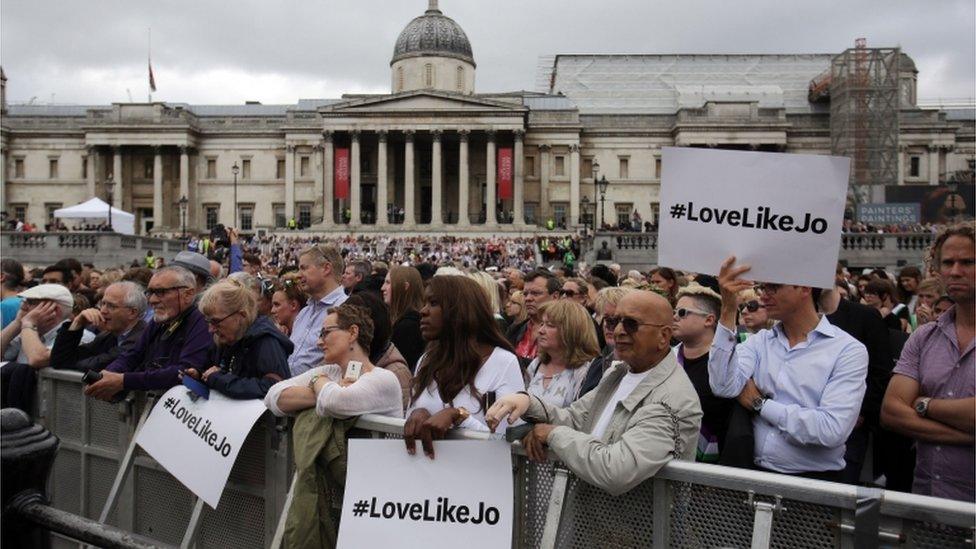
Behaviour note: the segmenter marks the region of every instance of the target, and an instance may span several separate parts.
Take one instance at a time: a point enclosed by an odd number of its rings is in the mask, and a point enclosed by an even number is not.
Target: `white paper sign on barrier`
[[[738,265],[749,264],[753,268],[744,276],[750,280],[832,288],[841,239],[841,229],[849,179],[850,159],[845,157],[680,148],[663,148],[658,251],[658,263],[663,266],[717,276],[721,264],[729,255],[736,255]]]
[[[201,398],[194,401],[188,396],[188,389],[181,384],[167,391],[153,409],[136,438],[136,442],[171,474],[211,507],[216,508],[238,453],[255,422],[267,410],[261,399],[234,400],[211,390],[209,400]]]
[[[408,455],[402,440],[354,439],[349,441],[348,471],[338,541],[339,548],[386,547],[410,548],[493,549],[511,546],[513,507],[512,463],[509,445],[503,441],[435,441],[436,459],[428,459],[419,448],[415,456]]]

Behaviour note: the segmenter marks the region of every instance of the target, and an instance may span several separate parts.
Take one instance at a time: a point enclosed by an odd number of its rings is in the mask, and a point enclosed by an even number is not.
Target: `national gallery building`
[[[54,210],[98,197],[136,215],[136,233],[202,231],[221,223],[249,232],[287,227],[293,218],[299,227],[314,231],[470,233],[478,234],[529,233],[549,224],[568,229],[632,220],[635,210],[644,221],[657,222],[662,147],[683,146],[830,155],[837,145],[835,97],[817,83],[830,73],[834,54],[730,55],[635,54],[631,55],[557,55],[540,58],[533,91],[477,93],[475,52],[461,27],[432,1],[425,12],[408,23],[395,42],[390,63],[391,94],[347,95],[332,99],[298,99],[295,104],[196,105],[164,102],[85,106],[7,105],[5,75],[0,130],[0,207],[10,215],[43,227]],[[897,86],[892,109],[891,185],[938,185],[954,173],[974,169],[974,109],[920,109],[916,102],[917,68],[909,56],[896,50],[889,69]]]

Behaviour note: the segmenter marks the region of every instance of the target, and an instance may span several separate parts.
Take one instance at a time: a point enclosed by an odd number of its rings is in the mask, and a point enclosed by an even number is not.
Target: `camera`
[[[230,243],[229,236],[225,227],[223,224],[217,224],[211,231],[210,239],[216,245],[230,248]]]
[[[90,385],[102,379],[103,375],[100,371],[92,370],[88,369],[84,374],[82,378],[83,384]]]

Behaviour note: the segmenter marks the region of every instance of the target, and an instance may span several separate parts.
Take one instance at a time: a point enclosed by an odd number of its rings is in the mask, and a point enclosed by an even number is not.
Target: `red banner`
[[[334,171],[334,194],[335,198],[344,199],[348,199],[350,192],[350,175],[349,152],[349,148],[335,148]]]
[[[498,199],[509,199],[513,198],[513,148],[501,148],[498,150],[497,165]]]

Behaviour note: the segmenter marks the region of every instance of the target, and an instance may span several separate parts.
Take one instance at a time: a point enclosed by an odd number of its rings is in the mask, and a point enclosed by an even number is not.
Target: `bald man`
[[[608,326],[614,326],[615,358],[620,361],[611,366],[597,387],[566,408],[557,407],[524,392],[502,397],[489,410],[485,418],[493,428],[507,415],[512,422],[521,417],[536,425],[522,441],[530,458],[537,461],[546,461],[546,445],[572,471],[585,481],[614,495],[626,492],[652,476],[671,459],[694,460],[702,415],[699,399],[693,385],[678,363],[670,345],[673,329],[673,311],[667,300],[652,291],[633,291],[624,296],[617,306],[614,316],[604,317]]]

